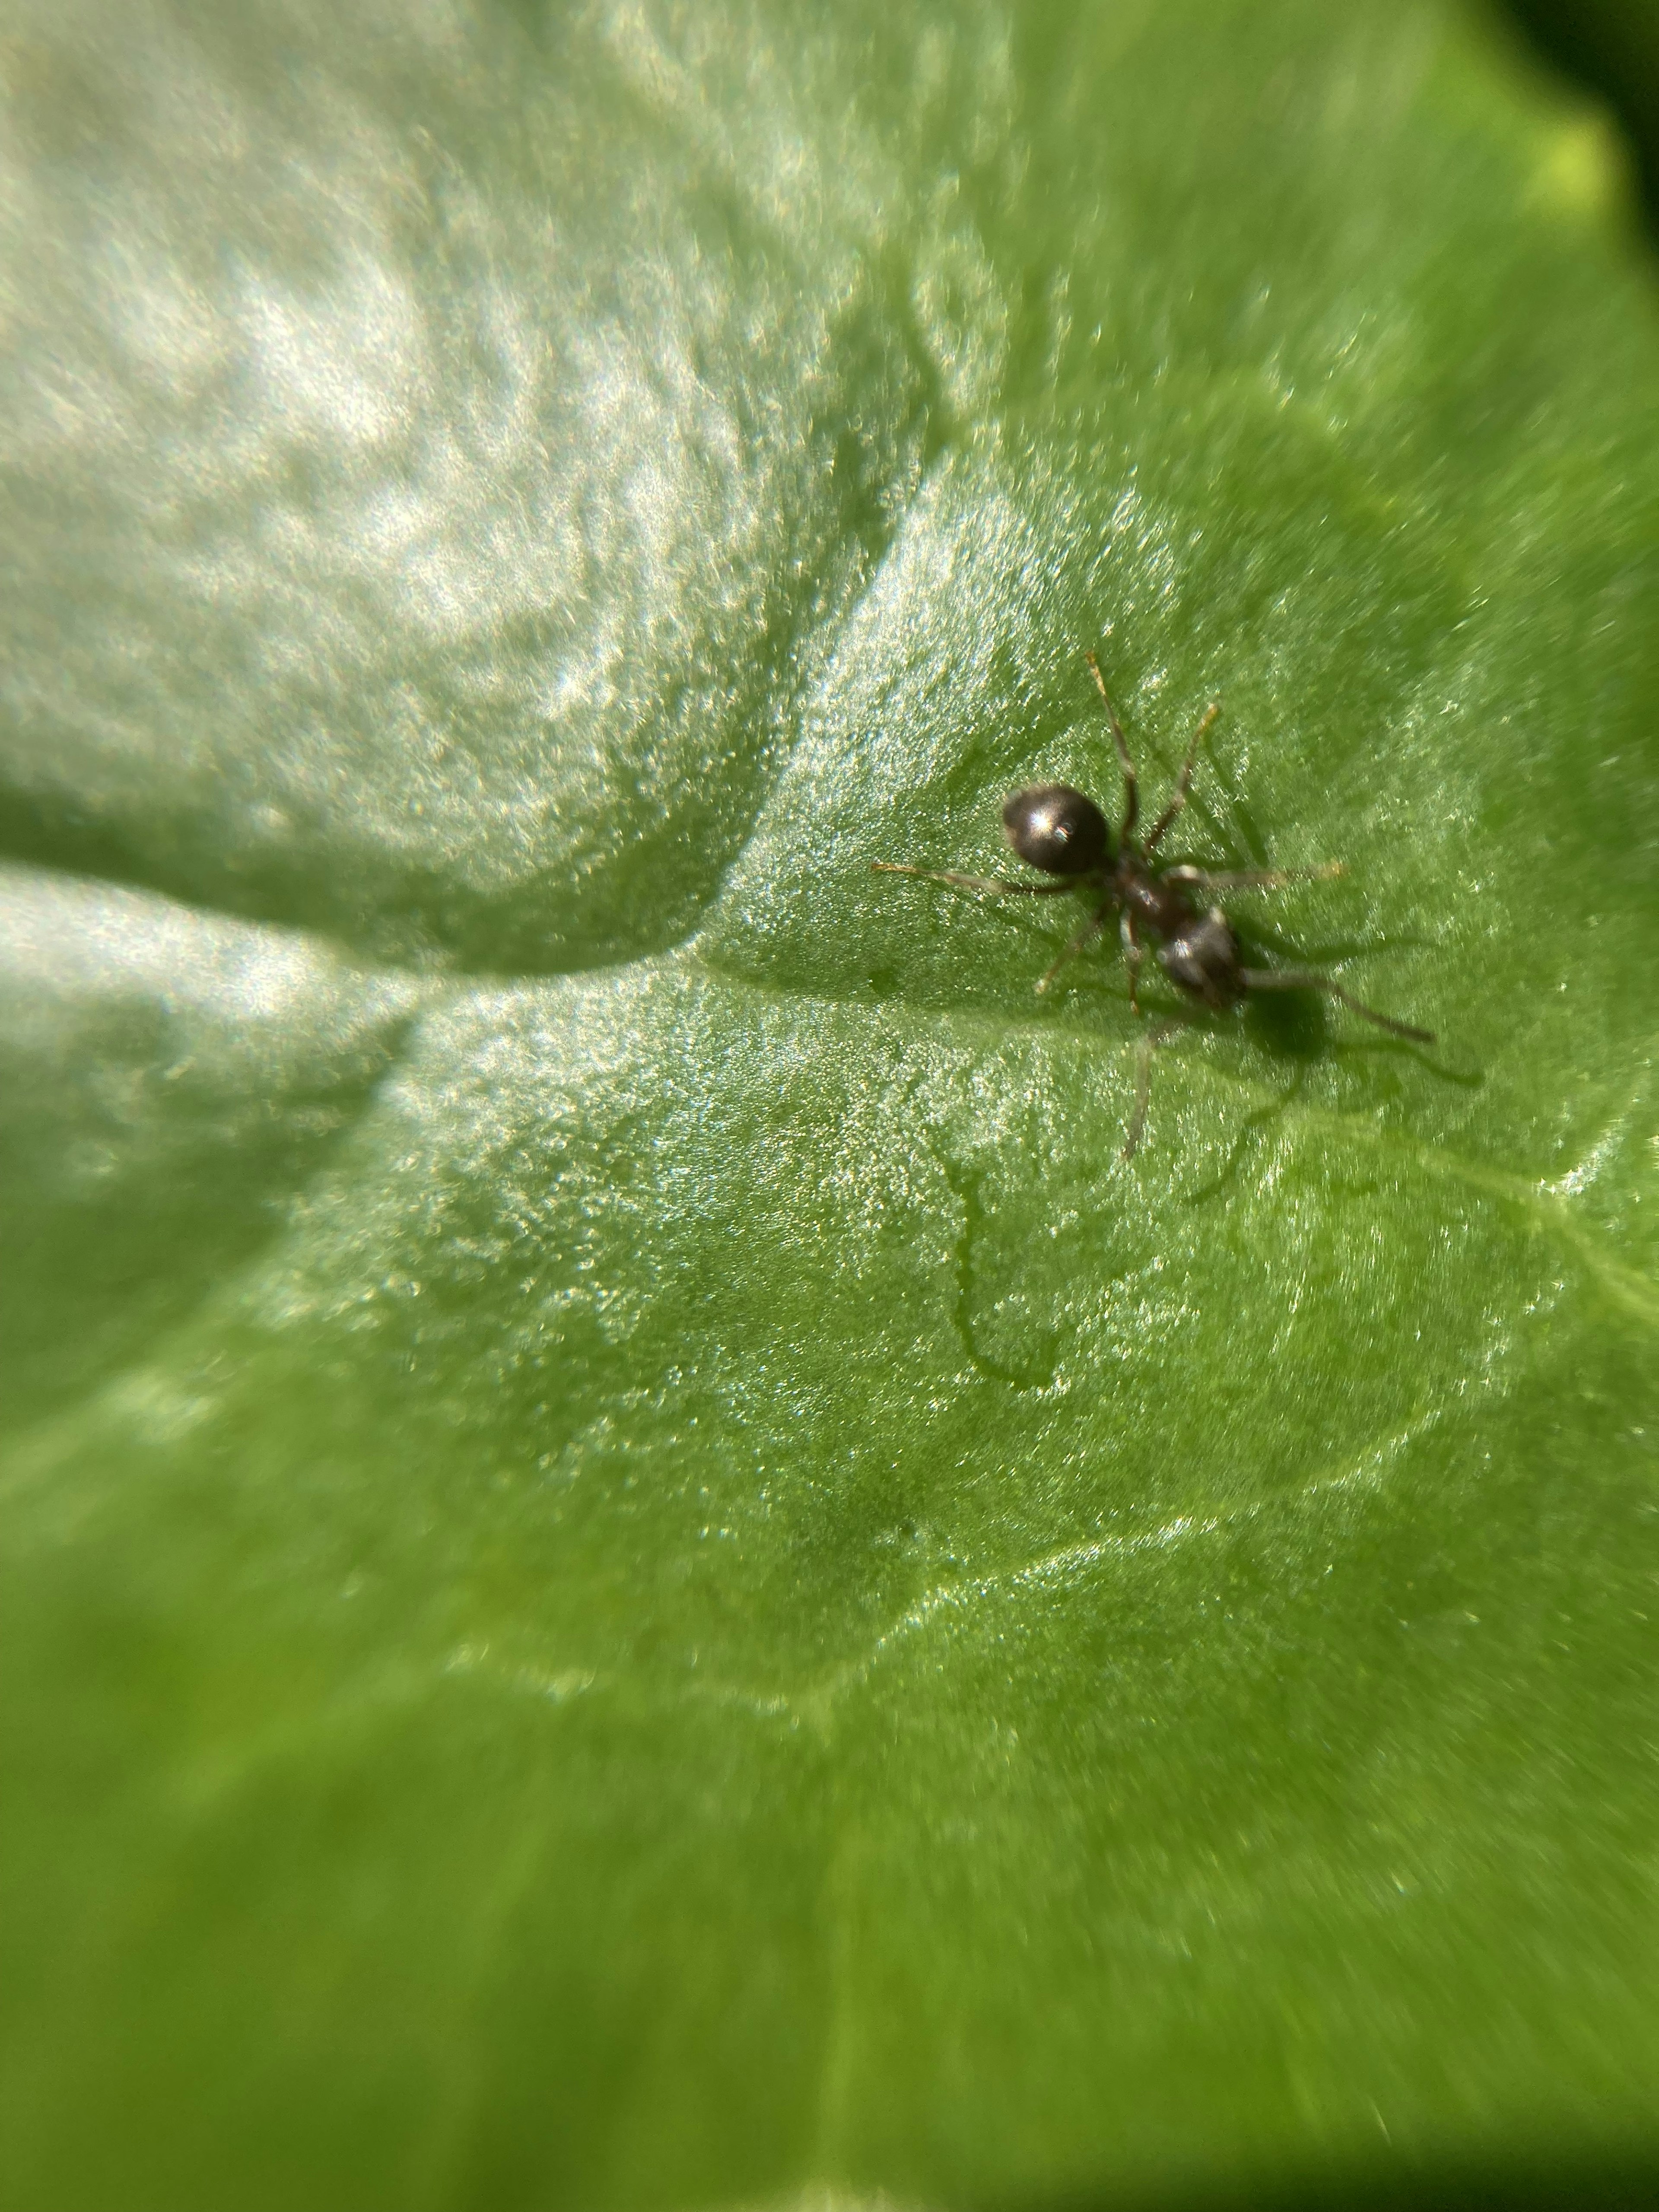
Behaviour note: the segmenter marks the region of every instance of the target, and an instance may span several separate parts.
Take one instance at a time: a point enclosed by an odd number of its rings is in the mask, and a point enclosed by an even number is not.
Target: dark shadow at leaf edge
[[[1203,2187],[1171,2185],[980,2201],[974,2212],[1648,2212],[1659,2200],[1659,2153],[1595,2151],[1536,2158],[1450,2159],[1437,2163],[1398,2158],[1357,2171],[1306,2172],[1294,2178]]]
[[[1534,56],[1611,110],[1631,148],[1643,220],[1650,242],[1659,243],[1659,43],[1650,12],[1623,4],[1621,0],[1505,0],[1499,10]]]

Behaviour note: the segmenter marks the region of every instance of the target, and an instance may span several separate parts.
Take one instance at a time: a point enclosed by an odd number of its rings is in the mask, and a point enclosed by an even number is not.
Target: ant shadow
[[[1182,1002],[1174,1006],[1148,1003],[1147,1014],[1174,1043],[1184,1034],[1223,1036],[1236,1023],[1248,1042],[1290,1074],[1273,1097],[1242,1115],[1216,1172],[1178,1201],[1189,1208],[1212,1203],[1240,1182],[1244,1161],[1255,1141],[1293,1108],[1304,1095],[1312,1068],[1334,1054],[1349,1062],[1412,1063],[1439,1081],[1468,1091],[1484,1085],[1484,1070],[1449,1064],[1440,1050],[1405,1039],[1352,1030],[1322,992],[1311,988],[1249,993],[1236,1012],[1218,1014]],[[1310,949],[1291,945],[1273,930],[1233,924],[1245,965],[1301,967],[1421,945],[1420,937],[1352,938],[1323,942]],[[1122,1007],[1123,994],[1114,978],[1100,973],[1074,981],[1072,995],[1102,1011]]]
[[[1315,989],[1249,993],[1243,1001],[1243,1029],[1249,1041],[1276,1060],[1310,1064],[1335,1048],[1346,1057],[1413,1062],[1438,1080],[1468,1091],[1483,1086],[1485,1070],[1449,1063],[1443,1048],[1376,1034],[1342,1023],[1328,997]],[[1428,940],[1415,933],[1320,940],[1310,945],[1291,945],[1273,929],[1235,920],[1232,925],[1247,966],[1329,967],[1347,960],[1422,947]]]

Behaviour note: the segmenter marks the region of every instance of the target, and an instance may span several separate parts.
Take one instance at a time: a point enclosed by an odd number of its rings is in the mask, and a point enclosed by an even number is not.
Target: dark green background
[[[15,7],[0,37],[4,569],[0,600],[0,1113],[5,1165],[3,2199],[20,2207],[567,2206],[1100,2203],[1492,2185],[1606,2192],[1658,2154],[1656,1000],[1659,321],[1632,166],[1605,116],[1548,76],[1511,24],[1457,6],[1114,5],[106,7]],[[1137,1029],[1106,950],[1041,1003],[1030,988],[1073,916],[974,904],[867,865],[998,866],[1000,796],[1036,775],[1112,784],[1086,647],[1097,648],[1156,793],[1207,699],[1223,702],[1174,850],[1233,867],[1346,860],[1345,878],[1237,907],[1262,961],[1316,960],[1442,1042],[1425,1053],[1302,998],[1186,1023],[1158,1057],[1145,1149],[1124,1164]]]

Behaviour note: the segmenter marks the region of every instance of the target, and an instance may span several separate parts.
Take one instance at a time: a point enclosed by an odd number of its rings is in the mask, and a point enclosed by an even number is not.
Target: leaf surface
[[[1,915],[23,1389],[9,1399],[5,1583],[7,2197],[20,2204],[744,2206],[829,2188],[935,2203],[1165,2190],[1652,2142],[1655,2015],[1656,1117],[1659,331],[1605,136],[1460,10],[1122,5],[1097,9],[268,10],[220,26],[185,9],[40,11],[15,42],[3,249],[15,274]],[[1441,1042],[1424,1051],[1299,994],[1182,1022],[1155,1056],[1146,1144],[1124,1162],[1140,1035],[1109,939],[1040,1000],[1030,985],[1084,915],[1070,900],[979,902],[870,862],[1000,871],[1000,798],[1042,777],[1115,792],[1088,648],[1098,650],[1157,806],[1206,701],[1222,702],[1171,854],[1231,869],[1345,862],[1344,877],[1231,904],[1261,965],[1316,963]]]

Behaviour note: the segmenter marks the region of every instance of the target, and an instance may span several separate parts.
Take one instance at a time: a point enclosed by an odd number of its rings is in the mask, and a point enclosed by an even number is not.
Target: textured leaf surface
[[[1654,1663],[1659,1121],[1651,1086],[1659,836],[1659,327],[1603,136],[1456,10],[1121,5],[755,9],[20,10],[5,56],[9,562],[1,748],[9,1338],[27,1353],[7,1406],[4,2198],[19,2205],[735,2207],[831,2187],[953,2203],[1650,2143],[1659,2062]],[[1299,999],[1183,1025],[1158,1055],[1146,1148],[1123,1163],[1137,1036],[1116,956],[1095,952],[1045,1001],[1030,986],[1078,917],[868,873],[872,859],[995,869],[1000,793],[1039,775],[1112,792],[1111,756],[1080,653],[1097,645],[1156,795],[1208,698],[1224,702],[1178,840],[1184,856],[1238,867],[1345,860],[1346,877],[1237,907],[1264,963],[1316,960],[1443,1041],[1425,1053]]]

